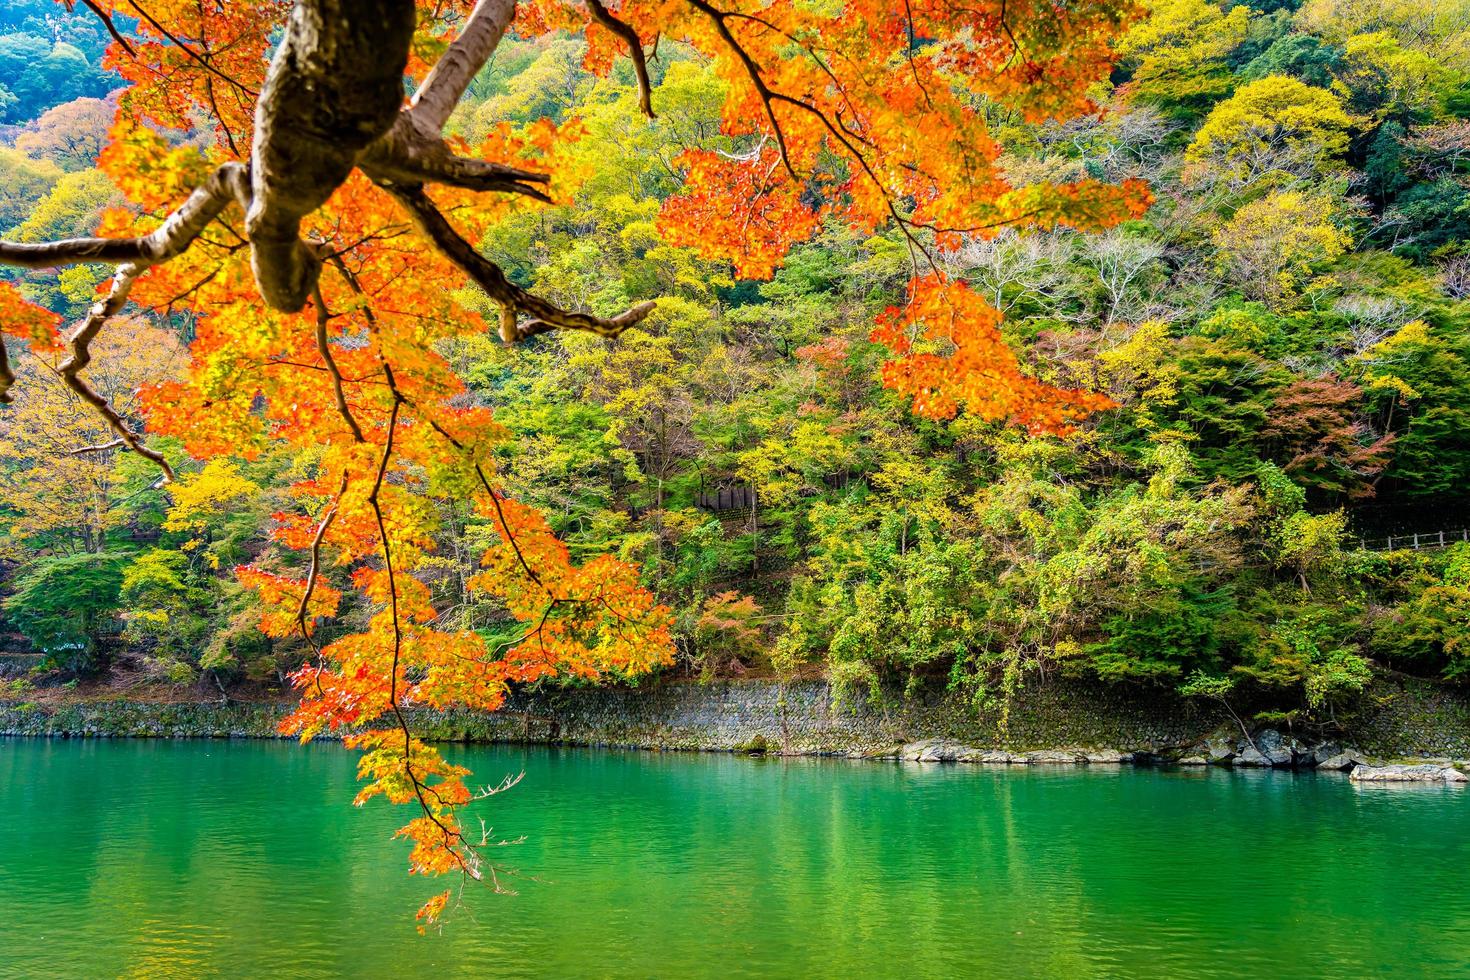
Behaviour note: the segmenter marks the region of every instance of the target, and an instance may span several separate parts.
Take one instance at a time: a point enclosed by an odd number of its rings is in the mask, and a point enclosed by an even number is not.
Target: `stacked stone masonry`
[[[1381,681],[1370,698],[1330,738],[1287,732],[1254,733],[1256,745],[1249,745],[1221,707],[1157,692],[1078,681],[1054,681],[1025,690],[1013,702],[1004,728],[997,709],[979,710],[967,699],[947,692],[880,705],[836,705],[825,683],[721,682],[671,682],[631,688],[590,688],[517,693],[499,713],[414,711],[415,726],[429,738],[446,741],[515,742],[713,751],[756,751],[983,762],[1111,762],[1152,759],[1204,764],[1274,765],[1390,759],[1464,760],[1470,757],[1470,698],[1462,691],[1421,681]],[[0,733],[11,735],[158,737],[272,737],[289,706],[278,704],[154,704],[123,701],[93,701],[54,706],[0,701]]]

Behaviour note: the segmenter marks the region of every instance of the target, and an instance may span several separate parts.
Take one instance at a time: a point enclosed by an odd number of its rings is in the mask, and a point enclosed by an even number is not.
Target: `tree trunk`
[[[303,0],[295,4],[257,104],[251,171],[251,200],[245,223],[252,246],[252,266],[264,300],[272,307],[292,313],[302,308],[314,287],[321,263],[300,240],[301,219],[322,206],[356,166],[360,153],[392,128],[403,102],[403,77],[416,20],[413,0]]]

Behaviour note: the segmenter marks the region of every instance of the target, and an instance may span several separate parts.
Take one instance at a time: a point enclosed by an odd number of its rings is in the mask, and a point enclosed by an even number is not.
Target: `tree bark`
[[[404,100],[403,78],[416,18],[413,0],[303,0],[295,4],[257,104],[251,170],[252,197],[246,220],[255,277],[267,304],[290,313],[302,309],[316,284],[321,262],[300,239],[301,220],[324,204],[349,175],[364,150],[388,132],[397,119]]]

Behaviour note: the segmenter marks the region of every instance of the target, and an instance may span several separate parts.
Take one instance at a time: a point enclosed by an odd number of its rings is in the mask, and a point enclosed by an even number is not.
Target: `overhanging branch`
[[[612,14],[600,0],[584,0],[594,21],[622,40],[628,49],[638,86],[640,109],[650,119],[656,118],[651,103],[651,82],[649,76],[646,57],[638,34],[629,24]]]
[[[556,329],[582,330],[608,337],[617,337],[626,329],[647,317],[656,306],[652,301],[640,302],[619,315],[608,318],[566,311],[512,283],[497,264],[482,255],[458,233],[428,197],[421,186],[388,185],[385,189],[406,209],[424,235],[449,259],[476,282],[502,309],[501,337],[508,344]],[[517,313],[532,318],[524,324],[517,324]]]
[[[91,262],[113,264],[131,263],[144,266],[165,262],[184,252],[206,227],[233,202],[248,206],[250,193],[246,168],[238,163],[226,163],[213,172],[203,186],[199,188],[155,230],[146,236],[122,239],[86,237],[43,243],[0,242],[0,263],[30,268],[50,268]]]
[[[104,397],[88,384],[80,374],[91,362],[90,344],[97,337],[107,320],[121,311],[134,281],[143,270],[143,266],[127,263],[117,269],[107,294],[96,302],[68,340],[71,355],[58,366],[58,373],[68,387],[92,406],[107,422],[128,448],[159,465],[168,481],[172,481],[176,475],[162,454],[146,446]]]
[[[220,167],[149,235],[123,239],[87,237],[44,243],[0,242],[0,264],[40,269],[94,262],[117,266],[112,286],[71,335],[71,355],[60,369],[66,384],[97,409],[126,445],[173,474],[162,456],[146,448],[113,408],[80,375],[91,360],[89,347],[109,318],[122,311],[134,279],[146,269],[181,255],[232,202],[242,206],[254,277],[266,304],[284,312],[299,312],[316,290],[323,252],[302,240],[301,225],[358,167],[401,201],[429,239],[502,306],[501,336],[509,343],[554,329],[577,329],[613,338],[648,315],[655,304],[645,301],[610,319],[567,311],[518,287],[458,233],[421,190],[424,183],[439,183],[470,190],[514,193],[548,203],[546,174],[454,154],[442,136],[443,126],[473,78],[496,49],[514,14],[514,0],[481,0],[407,108],[402,110],[402,78],[417,16],[413,0],[297,0],[257,101],[251,166],[231,162]],[[594,0],[593,16],[628,42],[639,77],[643,103],[648,109],[647,67],[635,32]],[[0,348],[0,401],[15,379],[4,350]],[[361,439],[336,377],[338,407],[356,439]]]

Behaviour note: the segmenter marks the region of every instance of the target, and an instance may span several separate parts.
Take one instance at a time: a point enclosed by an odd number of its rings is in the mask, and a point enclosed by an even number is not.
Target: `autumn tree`
[[[59,553],[96,553],[104,550],[107,535],[129,519],[125,499],[148,485],[132,485],[118,466],[124,443],[86,400],[67,387],[59,373],[62,352],[36,348],[19,366],[20,381],[12,403],[0,417],[0,492],[5,502],[3,545],[12,554],[22,546]],[[126,424],[136,425],[141,416],[139,390],[145,383],[169,381],[181,375],[186,357],[174,334],[133,317],[118,318],[97,346],[98,362],[90,374],[90,384]]]
[[[0,148],[0,225],[7,229],[25,218],[34,202],[45,194],[62,176],[60,169],[49,160],[38,160],[17,149]]]
[[[761,608],[753,598],[727,591],[704,600],[693,632],[697,647],[694,658],[704,676],[709,677],[733,664],[739,670],[742,660],[752,659],[762,651],[763,637],[759,624]]]
[[[1375,436],[1362,416],[1363,391],[1354,383],[1331,376],[1294,382],[1277,395],[1264,437],[1279,442],[1286,460],[1282,469],[1300,484],[1351,498],[1371,497],[1374,492],[1374,480],[1385,469],[1392,454],[1393,435]]]
[[[115,112],[115,107],[103,99],[83,97],[49,109],[15,140],[16,147],[30,155],[50,160],[67,170],[83,169],[91,166],[104,146]]]
[[[138,15],[138,4],[86,3],[116,35],[106,62],[129,83],[100,165],[131,205],[108,213],[96,238],[0,243],[0,262],[37,269],[101,262],[116,270],[92,309],[65,334],[57,375],[106,420],[122,444],[173,477],[172,465],[89,379],[95,343],[131,304],[161,314],[187,310],[195,334],[187,376],[147,386],[143,408],[150,431],[176,437],[198,459],[286,446],[311,461],[275,536],[308,557],[301,577],[244,566],[237,576],[260,596],[266,633],[302,635],[313,655],[294,677],[302,701],[284,727],[304,737],[342,728],[362,751],[360,802],[377,795],[419,808],[406,827],[412,871],[497,879],[458,815],[481,792],[410,729],[410,706],[497,708],[513,681],[645,671],[670,658],[670,618],[627,564],[602,556],[577,564],[541,514],[504,494],[492,455],[506,431],[466,393],[440,346],[457,335],[492,330],[510,344],[562,329],[614,338],[654,310],[653,301],[589,312],[566,307],[514,280],[475,244],[508,211],[565,198],[597,167],[572,155],[581,127],[576,119],[487,126],[481,143],[443,135],[453,110],[509,30],[526,39],[565,30],[586,35],[586,65],[601,74],[626,55],[647,117],[656,117],[648,51],[684,45],[711,60],[724,89],[719,137],[672,160],[684,190],[664,204],[658,223],[665,240],[750,277],[766,277],[827,222],[900,234],[914,270],[906,301],[883,316],[872,335],[894,353],[883,378],[922,414],[945,419],[960,411],[1041,431],[1062,431],[1107,400],[1042,384],[1022,371],[990,303],[941,271],[934,252],[1012,226],[1100,229],[1142,213],[1150,199],[1140,181],[1010,181],[985,120],[996,103],[1034,122],[1094,110],[1086,91],[1110,69],[1113,38],[1136,12],[1119,0],[854,3],[834,7],[690,0],[652,4],[497,0],[319,0],[149,4],[131,39],[118,33],[111,13]],[[469,587],[495,598],[523,625],[521,634],[493,647],[475,632],[442,628],[421,572],[434,546],[434,497],[467,497],[495,534]],[[365,629],[320,642],[322,621],[336,612],[345,575],[375,611]],[[8,334],[51,344],[51,324],[13,292],[2,292],[0,320]],[[444,891],[419,913],[432,922],[450,900]],[[13,370],[0,359],[0,394],[11,386]]]
[[[1293,191],[1274,192],[1242,207],[1215,232],[1223,271],[1247,296],[1281,304],[1310,286],[1314,273],[1346,252],[1351,243],[1351,235],[1340,227],[1330,198]]]
[[[1187,158],[1210,167],[1243,186],[1268,177],[1305,177],[1346,150],[1352,121],[1333,92],[1310,86],[1287,76],[1270,76],[1247,84],[1213,108],[1188,148]]]

